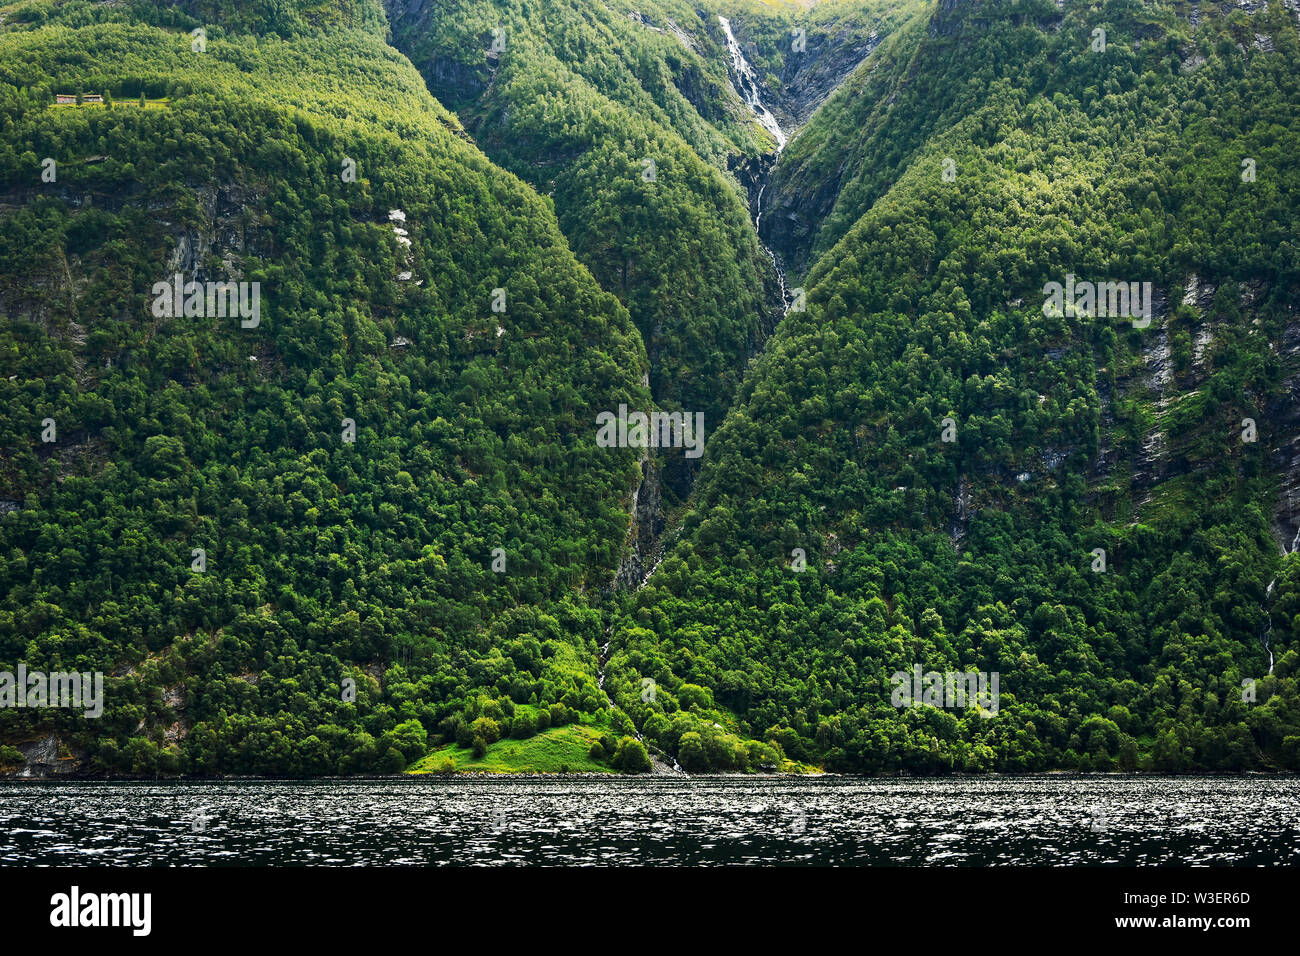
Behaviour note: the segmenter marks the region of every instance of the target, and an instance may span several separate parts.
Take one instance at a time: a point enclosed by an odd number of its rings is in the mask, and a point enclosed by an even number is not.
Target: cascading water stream
[[[788,143],[788,138],[771,112],[762,101],[758,81],[752,67],[745,57],[726,17],[717,16],[724,33],[731,60],[731,71],[735,79],[733,84],[737,93],[751,109],[761,126],[771,134],[777,145],[772,160],[773,166]],[[760,244],[772,263],[778,280],[783,307],[788,308],[790,303],[787,291],[785,274],[776,255],[767,245],[762,243],[760,235]],[[763,194],[767,185],[765,174],[763,182],[756,197],[754,223],[758,235],[761,222]]]
[[[1271,647],[1271,636],[1273,626],[1271,616],[1271,612],[1267,610],[1267,603],[1273,592],[1276,582],[1276,578],[1268,584],[1266,592],[1266,609],[1265,609],[1267,624],[1262,638],[1262,642],[1269,655],[1269,663],[1268,674],[1272,676],[1274,667],[1274,656]]]
[[[604,687],[606,674],[605,673],[610,651],[609,628],[606,631],[607,641],[598,647],[597,666],[597,679],[598,687],[606,697],[609,710],[621,709]],[[647,747],[652,759],[672,759],[672,771],[685,776],[685,772],[675,758],[665,754],[660,754],[656,749]],[[638,741],[645,743],[644,735],[634,727],[633,734]]]
[[[1265,605],[1266,623],[1265,630],[1261,638],[1261,642],[1269,654],[1269,668],[1268,673],[1272,675],[1274,668],[1274,657],[1271,647],[1271,636],[1273,627],[1271,612],[1266,608],[1271,598],[1277,581],[1276,577],[1267,585]],[[1300,548],[1300,526],[1298,526],[1296,535],[1289,550],[1283,550],[1283,555],[1297,552]]]
[[[732,69],[739,83],[736,90],[755,114],[761,125],[771,133],[777,144],[777,155],[787,146],[788,138],[768,108],[763,103],[759,94],[759,85],[752,68],[744,56],[732,31],[728,17],[719,16],[718,20],[724,32],[732,62]]]
[[[771,160],[773,166],[788,143],[788,138],[771,112],[761,100],[758,81],[751,66],[743,54],[726,17],[717,16],[724,33],[730,56],[736,91],[753,112],[760,125],[771,134],[777,145]],[[599,649],[597,661],[597,685],[605,695],[611,710],[618,706],[604,687],[606,664],[608,660],[610,644],[608,640]],[[778,282],[783,307],[789,308],[790,302],[787,291],[785,274],[775,253],[760,240],[760,244],[772,263]],[[761,222],[763,194],[767,186],[766,175],[755,199],[754,227],[757,235]],[[662,559],[662,552],[644,574],[638,587],[644,586]],[[686,773],[673,758],[673,771],[680,773]],[[635,731],[637,740],[643,740],[641,733]]]

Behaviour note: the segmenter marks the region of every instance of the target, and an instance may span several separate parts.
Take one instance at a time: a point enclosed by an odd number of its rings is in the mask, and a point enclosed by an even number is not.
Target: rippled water
[[[127,783],[8,782],[0,786],[0,865],[383,864],[867,864],[942,865],[1007,864],[1264,865],[1300,862],[1300,781],[1289,779],[1177,778],[1008,778],[988,779],[702,778],[628,779],[432,779]]]

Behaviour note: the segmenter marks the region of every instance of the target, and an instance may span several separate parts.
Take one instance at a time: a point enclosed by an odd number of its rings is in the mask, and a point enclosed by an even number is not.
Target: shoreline
[[[1108,772],[1051,770],[1022,773],[1002,773],[925,775],[903,774],[881,775],[843,774],[826,771],[814,773],[748,773],[652,774],[594,773],[489,772],[479,771],[448,773],[425,772],[390,774],[295,776],[237,775],[179,776],[155,777],[64,773],[36,776],[0,775],[0,785],[60,783],[169,783],[186,784],[271,782],[286,783],[387,781],[436,779],[441,780],[514,780],[527,779],[550,780],[634,781],[671,779],[686,782],[697,780],[796,780],[829,778],[862,781],[908,780],[925,781],[954,780],[1026,780],[1071,777],[1082,779],[1177,779],[1181,778],[1266,779],[1300,778],[1300,773],[1292,771],[1265,771],[1180,773]]]

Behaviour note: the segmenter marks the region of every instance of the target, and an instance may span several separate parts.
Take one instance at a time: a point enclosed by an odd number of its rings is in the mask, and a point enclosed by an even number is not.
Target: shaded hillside
[[[629,0],[597,5],[582,0],[458,0],[436,4],[388,0],[394,42],[420,69],[434,95],[456,112],[470,134],[495,162],[524,178],[553,200],[559,222],[578,258],[626,305],[647,347],[650,392],[659,408],[702,414],[706,433],[720,425],[749,360],[758,353],[782,311],[784,294],[772,261],[758,243],[752,221],[777,144],[742,97],[717,12],[725,10],[780,35],[788,19],[757,3],[696,5],[677,0]],[[647,453],[629,505],[634,517],[619,584],[638,585],[657,557],[659,537],[688,496],[699,463],[674,448]],[[814,92],[851,70],[859,20],[821,19],[805,62],[821,64],[807,84]]]
[[[191,41],[197,22],[173,11],[107,10],[41,6],[8,11],[0,41],[0,386],[7,412],[0,427],[0,594],[0,669],[105,671],[106,713],[97,721],[63,710],[0,710],[0,741],[114,772],[354,772],[402,769],[437,734],[456,736],[481,715],[507,733],[518,700],[522,727],[589,717],[606,706],[594,679],[598,621],[576,596],[609,580],[620,558],[636,452],[596,447],[591,423],[598,409],[648,402],[645,354],[625,309],[574,260],[547,203],[468,144],[457,120],[430,98],[418,73],[371,30],[305,28],[291,39],[211,28],[201,51]],[[159,307],[155,284],[255,282],[260,307],[239,314]],[[102,94],[112,105],[52,106],[54,92]]]
[[[728,173],[771,147],[732,87],[718,24],[678,2],[594,4],[570,0],[541,3],[458,0],[433,5],[392,0],[388,6],[396,46],[412,57],[438,98],[456,111],[475,140],[495,162],[521,176],[553,199],[558,220],[580,260],[627,306],[647,345],[652,396],[664,408],[703,411],[709,427],[718,424],[739,382],[745,364],[775,322],[778,307],[775,278],[750,226],[746,195]]]

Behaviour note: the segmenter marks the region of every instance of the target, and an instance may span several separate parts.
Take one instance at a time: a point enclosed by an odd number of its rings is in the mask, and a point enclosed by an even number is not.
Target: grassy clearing
[[[456,772],[515,773],[615,773],[611,768],[590,758],[587,752],[602,731],[577,723],[549,729],[526,739],[507,738],[489,746],[483,758],[477,760],[471,750],[454,744],[434,750],[410,766],[406,772],[416,774],[436,772],[449,758]]]

